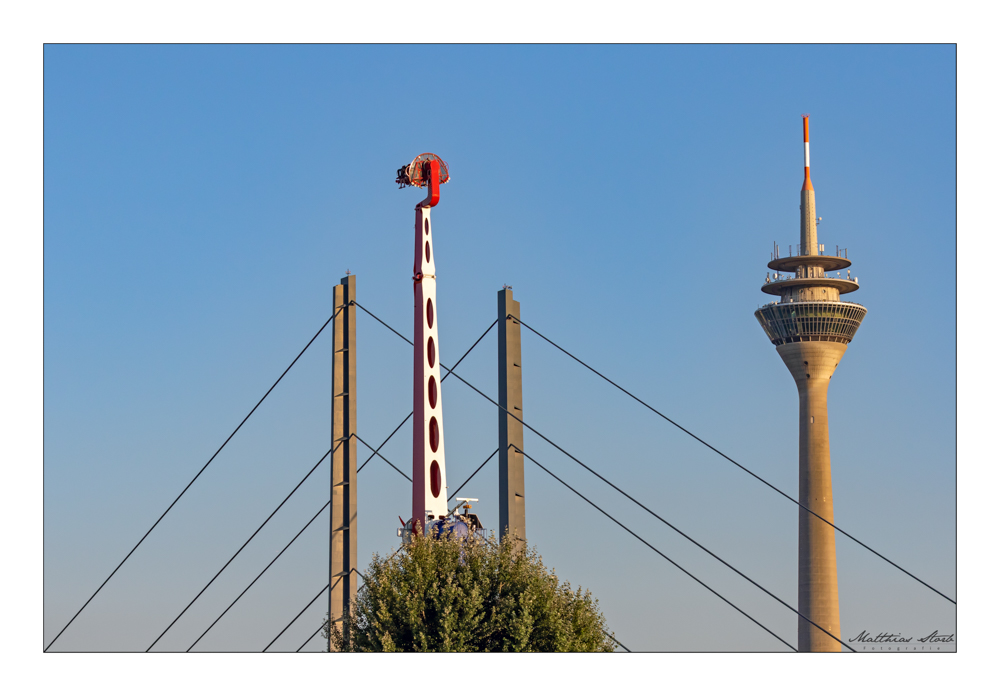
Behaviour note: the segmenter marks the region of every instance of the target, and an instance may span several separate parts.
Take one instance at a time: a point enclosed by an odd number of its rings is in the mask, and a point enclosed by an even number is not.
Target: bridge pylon
[[[498,294],[498,359],[499,431],[499,534],[511,534],[522,546],[526,539],[524,463],[523,451],[524,443],[522,423],[509,415],[513,414],[523,420],[520,314],[520,304],[513,299],[512,289],[505,286]]]
[[[330,530],[329,615],[331,630],[349,613],[357,593],[357,575],[353,570],[357,568],[357,448],[355,435],[357,431],[356,356],[356,276],[347,274],[333,289],[333,321],[331,405],[331,467],[330,488],[331,494]],[[328,644],[330,651],[334,651],[333,630]]]

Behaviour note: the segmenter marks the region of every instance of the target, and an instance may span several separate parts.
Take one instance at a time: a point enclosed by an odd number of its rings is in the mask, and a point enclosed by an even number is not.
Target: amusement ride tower
[[[761,291],[781,298],[756,310],[755,315],[795,380],[799,397],[799,504],[799,514],[798,611],[839,639],[840,627],[828,420],[827,391],[833,374],[866,313],[864,306],[840,300],[842,295],[859,289],[857,278],[827,275],[850,267],[845,248],[829,256],[818,242],[815,192],[810,178],[809,123],[807,114],[803,117],[805,176],[801,191],[800,238],[796,256],[781,257],[776,245],[768,268],[776,272],[768,275]],[[840,643],[800,617],[798,624],[798,651],[840,652]]]
[[[430,531],[465,536],[481,527],[477,516],[469,512],[471,498],[459,498],[461,505],[449,511],[446,478],[443,417],[439,355],[436,288],[436,274],[431,223],[431,209],[440,201],[440,185],[450,180],[447,164],[434,153],[424,153],[397,171],[397,182],[401,188],[406,186],[427,187],[427,197],[415,206],[413,286],[414,295],[413,412],[413,446],[411,516],[398,533],[406,540],[410,535]],[[466,515],[455,515],[460,506],[465,508]]]

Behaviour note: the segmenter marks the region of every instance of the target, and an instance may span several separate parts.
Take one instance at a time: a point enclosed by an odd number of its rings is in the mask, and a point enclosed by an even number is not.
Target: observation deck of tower
[[[841,295],[859,290],[858,278],[841,278],[839,272],[852,264],[838,247],[834,255],[826,255],[824,246],[818,243],[815,193],[810,177],[809,116],[803,116],[805,175],[800,197],[800,241],[796,254],[781,258],[777,245],[772,251],[769,272],[761,291],[781,298],[758,309],[754,314],[795,380],[799,398],[799,504],[799,514],[798,610],[829,633],[825,633],[800,617],[798,624],[798,651],[841,651],[839,646],[840,629],[829,438],[827,396],[830,380],[867,311],[862,305],[841,300]]]

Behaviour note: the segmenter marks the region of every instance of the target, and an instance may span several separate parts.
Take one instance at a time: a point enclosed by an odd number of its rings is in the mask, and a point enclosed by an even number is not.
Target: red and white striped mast
[[[804,180],[800,194],[800,254],[806,256],[819,254],[815,192],[810,176],[809,114],[803,114],[804,174]]]
[[[413,277],[414,299],[413,428],[412,501],[410,521],[403,526],[406,531],[419,534],[432,520],[445,520],[449,514],[447,494],[442,401],[438,343],[438,325],[434,252],[431,224],[431,210],[440,200],[440,185],[449,181],[447,164],[435,154],[424,153],[415,158],[411,164],[399,170],[397,180],[400,186],[412,185],[427,189],[427,197],[415,207],[415,239]]]

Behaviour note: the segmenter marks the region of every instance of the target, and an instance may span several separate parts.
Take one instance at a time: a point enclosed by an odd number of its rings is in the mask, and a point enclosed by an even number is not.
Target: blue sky
[[[45,47],[45,435],[45,638],[50,640],[228,435],[330,314],[331,288],[348,268],[357,275],[358,301],[406,334],[411,324],[411,211],[420,194],[393,186],[394,170],[422,151],[435,151],[450,163],[453,178],[434,213],[442,362],[451,365],[495,318],[496,290],[511,284],[527,322],[755,472],[793,495],[797,488],[797,402],[793,382],[754,318],[771,246],[797,243],[802,113],[811,113],[811,156],[822,243],[848,247],[869,313],[836,374],[829,393],[836,523],[950,596],[955,596],[956,191],[955,48],[948,46],[49,46]],[[54,650],[144,650],[329,446],[329,333],[324,334],[135,555],[55,645]],[[796,603],[796,511],[793,505],[526,333],[523,337],[525,420],[790,603]],[[528,464],[528,537],[563,580],[592,589],[618,638],[634,650],[778,651],[784,647]],[[955,631],[955,606],[838,536],[842,633]],[[318,522],[198,647],[215,650],[261,650],[325,582],[326,554]],[[793,644],[796,617],[633,506],[535,436],[525,450]],[[183,651],[323,503],[326,480],[318,472],[157,647]],[[359,435],[374,445],[410,410],[410,347],[364,316],[359,318]],[[443,387],[450,485],[457,486],[496,446],[496,408],[452,378]],[[396,516],[408,511],[408,482],[373,460],[359,478],[360,561],[395,548]],[[494,333],[460,368],[461,375],[491,395],[496,391]],[[488,527],[497,523],[495,459],[468,486]],[[274,648],[297,648],[325,611],[318,601]],[[408,469],[408,425],[383,451],[391,461]]]

